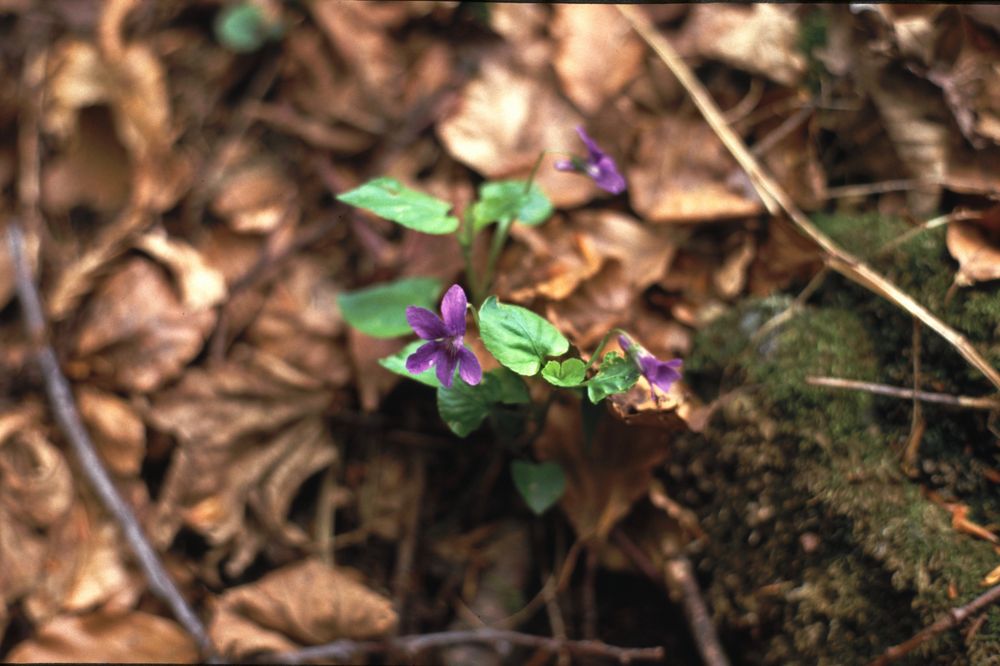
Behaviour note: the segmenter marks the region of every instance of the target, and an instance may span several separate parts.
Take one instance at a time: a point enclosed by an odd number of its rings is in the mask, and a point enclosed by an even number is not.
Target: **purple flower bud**
[[[430,341],[417,349],[406,361],[406,369],[413,374],[419,374],[436,365],[436,375],[443,386],[451,388],[456,365],[462,380],[471,385],[477,385],[482,380],[482,370],[477,358],[463,343],[466,326],[467,297],[462,288],[455,283],[446,292],[441,303],[442,318],[426,308],[410,306],[406,309],[407,321],[419,337]]]
[[[588,155],[585,159],[576,157],[566,160],[559,160],[553,165],[557,170],[577,172],[590,177],[601,188],[613,194],[618,194],[626,190],[626,184],[613,159],[597,146],[595,142],[587,135],[582,126],[577,126],[577,131],[588,150]]]
[[[675,382],[681,378],[680,370],[683,364],[682,359],[674,359],[667,361],[661,361],[655,357],[642,347],[624,335],[620,335],[618,339],[621,347],[637,366],[641,374],[649,383],[651,387],[651,394],[658,405],[660,399],[653,387],[660,389],[663,393],[667,393]]]

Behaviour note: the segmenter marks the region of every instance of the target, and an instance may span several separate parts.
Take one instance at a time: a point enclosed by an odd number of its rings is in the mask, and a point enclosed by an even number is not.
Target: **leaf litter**
[[[524,561],[504,571],[502,562],[529,549],[544,569],[563,567],[569,534],[615,560],[605,544],[624,525],[664,558],[704,534],[666,480],[677,438],[703,430],[708,411],[685,381],[674,385],[661,405],[651,399],[647,382],[608,402],[593,433],[581,431],[580,403],[558,400],[530,442],[538,460],[557,460],[566,470],[567,490],[540,539],[482,440],[464,449],[431,416],[426,397],[377,364],[404,344],[371,338],[345,326],[337,295],[388,279],[430,275],[448,285],[462,275],[458,245],[351,213],[333,198],[378,175],[448,200],[460,219],[483,179],[526,179],[544,148],[536,180],[558,211],[543,227],[516,225],[499,265],[498,296],[543,314],[587,356],[612,327],[628,327],[660,359],[688,353],[699,332],[744,299],[802,286],[823,267],[823,254],[767,208],[712,127],[694,112],[685,92],[613,6],[498,4],[480,11],[468,3],[251,3],[278,20],[285,35],[251,53],[228,52],[211,27],[220,2],[161,8],[120,0],[87,11],[69,1],[54,2],[53,31],[38,42],[31,31],[42,11],[31,2],[2,3],[0,66],[0,181],[9,213],[40,215],[45,225],[28,230],[28,254],[54,324],[51,337],[97,450],[163,558],[205,619],[218,649],[237,659],[335,641],[469,626],[467,607],[486,622],[500,622],[537,589]],[[1000,136],[997,20],[985,7],[823,7],[699,5],[645,8],[694,66],[757,157],[804,210],[846,213],[872,206],[918,218],[961,207],[981,212],[980,219],[952,221],[945,233],[953,284],[972,291],[1000,279],[996,205]],[[95,502],[42,399],[26,339],[17,332],[13,267],[0,255],[0,390],[0,576],[2,657],[14,661],[197,661],[196,645],[150,597],[114,522]],[[582,125],[620,166],[629,189],[619,197],[554,168],[565,153],[578,152]],[[29,68],[28,47],[41,49],[42,104],[10,82]],[[904,189],[837,200],[837,187],[903,179]],[[432,459],[426,489],[411,482],[404,454],[416,450]],[[452,549],[444,546],[485,525],[499,536]],[[951,504],[957,531],[993,534]],[[303,241],[304,229],[326,223],[332,231]],[[823,39],[802,45],[818,16]],[[458,664],[464,652],[444,650],[441,659]],[[407,526],[414,505],[423,529]],[[576,603],[562,589],[554,605]]]

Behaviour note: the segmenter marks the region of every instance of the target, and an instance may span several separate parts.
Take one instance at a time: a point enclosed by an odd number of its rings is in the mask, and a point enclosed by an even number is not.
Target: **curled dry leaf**
[[[77,369],[105,379],[126,390],[148,392],[178,376],[185,365],[199,353],[216,319],[215,311],[208,309],[193,311],[179,300],[163,271],[147,259],[136,257],[129,259],[97,288],[87,309],[76,340]]]
[[[551,31],[557,43],[554,65],[567,96],[586,114],[593,114],[624,88],[639,72],[645,48],[629,24],[614,6],[598,4],[586,5],[555,5]]]
[[[232,360],[211,369],[190,369],[175,387],[154,396],[145,418],[152,426],[179,439],[151,521],[150,534],[161,546],[169,543],[182,523],[203,534],[212,545],[228,544],[245,555],[230,566],[230,575],[237,575],[251,561],[259,545],[277,537],[285,542],[302,543],[302,534],[287,522],[287,509],[303,480],[336,459],[336,451],[321,420],[316,416],[329,402],[329,395],[320,389],[319,383],[277,359],[241,346],[234,350]],[[254,531],[259,524],[265,531],[263,540]],[[253,509],[256,520],[248,521],[247,508]]]
[[[683,45],[701,55],[720,60],[734,67],[766,77],[780,84],[791,87],[796,85],[806,70],[806,58],[798,49],[799,27],[790,7],[769,4],[735,5],[695,5],[686,23],[680,40]]]
[[[581,124],[582,118],[540,78],[517,72],[510,63],[501,57],[491,57],[483,63],[478,76],[463,88],[456,109],[437,124],[438,133],[446,148],[453,157],[489,178],[526,178],[542,150],[557,150],[579,154],[581,148],[574,127]],[[555,170],[553,165],[560,158],[547,154],[539,168],[536,181],[557,207],[575,206],[590,200],[598,191],[590,179],[568,175]]]
[[[200,252],[182,240],[169,237],[161,230],[145,234],[136,241],[136,246],[162,263],[171,271],[178,285],[185,308],[196,312],[213,307],[225,299],[227,290],[223,275],[217,270],[207,264]]]
[[[70,662],[194,663],[198,662],[198,651],[193,641],[181,627],[171,620],[139,611],[122,614],[113,614],[99,611],[88,615],[58,617],[40,627],[34,636],[16,645],[8,655],[7,660],[13,663]]]
[[[272,572],[257,582],[231,589],[221,596],[210,624],[209,632],[217,647],[225,653],[238,659],[256,653],[294,649],[301,645],[316,645],[340,639],[367,640],[387,635],[395,629],[398,619],[390,600],[371,590],[340,569],[334,569],[312,558]]]
[[[101,514],[92,503],[87,506],[87,521],[81,521],[83,538],[76,548],[76,560],[72,576],[67,582],[65,589],[61,591],[61,609],[74,612],[92,609],[103,603],[105,610],[112,610],[111,606],[124,610],[131,608],[145,589],[145,581],[136,573],[129,570],[125,563],[128,556],[119,527],[107,516]]]
[[[955,285],[965,287],[981,282],[1000,279],[1000,207],[995,207],[983,215],[982,221],[954,221],[948,227],[946,241],[949,252],[959,263],[959,269],[954,278]]]
[[[135,476],[139,474],[146,450],[146,434],[142,419],[133,407],[126,401],[115,395],[90,386],[82,385],[76,388],[77,405],[83,420],[103,461],[112,472],[120,476]]]
[[[62,453],[45,438],[35,416],[25,409],[0,414],[0,503],[21,520],[35,528],[44,528],[53,524],[66,515],[73,501],[74,485],[70,469]]]
[[[763,205],[750,188],[731,184],[734,174],[743,175],[733,158],[710,127],[699,118],[669,116],[656,119],[655,126],[641,133],[638,152],[634,164],[627,169],[630,183],[629,194],[633,207],[646,219],[656,222],[701,222],[752,216],[763,212]]]

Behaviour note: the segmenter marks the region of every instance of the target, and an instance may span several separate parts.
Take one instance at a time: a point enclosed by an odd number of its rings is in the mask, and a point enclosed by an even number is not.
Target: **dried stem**
[[[903,657],[925,642],[946,631],[956,627],[972,616],[989,606],[1000,601],[1000,585],[996,585],[972,601],[958,608],[952,609],[945,615],[926,627],[904,642],[889,648],[879,657],[871,662],[868,666],[883,666]]]
[[[936,392],[918,391],[882,384],[838,378],[808,376],[805,382],[810,385],[841,389],[863,391],[875,394],[906,399],[915,399],[940,404],[975,409],[995,410],[1000,409],[1000,400],[993,397],[980,397],[958,396]]]
[[[265,655],[259,661],[289,664],[299,664],[314,660],[332,660],[355,661],[360,653],[372,653],[399,650],[413,654],[429,649],[469,643],[484,643],[488,644],[507,643],[545,650],[554,653],[564,650],[575,656],[582,657],[586,656],[610,658],[624,664],[634,661],[662,661],[666,654],[662,647],[640,648],[626,648],[613,646],[597,641],[575,641],[544,637],[501,629],[480,628],[469,630],[462,630],[392,638],[382,642],[362,642],[347,640],[339,640],[325,645],[305,648],[292,652]]]
[[[216,653],[204,625],[183,597],[149,542],[131,508],[118,492],[100,459],[79,415],[69,383],[62,372],[54,350],[46,340],[46,323],[42,305],[25,256],[23,233],[18,223],[11,222],[7,233],[9,250],[14,267],[17,292],[28,337],[36,351],[36,359],[43,374],[46,390],[56,420],[78,460],[81,468],[105,508],[117,521],[150,585],[150,589],[165,602],[179,622],[195,640],[203,656],[214,661]]]
[[[712,97],[664,36],[660,34],[640,8],[626,5],[618,5],[618,9],[647,44],[653,49],[682,85],[711,127],[747,174],[770,215],[786,214],[802,232],[817,244],[827,255],[827,262],[830,267],[856,283],[885,298],[919,320],[946,340],[974,367],[978,369],[996,387],[1000,390],[1000,374],[973,346],[965,337],[945,323],[888,280],[861,261],[838,246],[806,217],[783,188],[766,172],[723,116]]]

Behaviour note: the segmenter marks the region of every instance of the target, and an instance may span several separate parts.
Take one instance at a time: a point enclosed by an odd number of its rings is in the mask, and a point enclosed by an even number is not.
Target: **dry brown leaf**
[[[478,76],[463,88],[456,109],[437,123],[437,131],[445,147],[454,158],[492,179],[526,178],[542,150],[557,150],[579,154],[585,152],[573,128],[582,122],[582,118],[541,79],[517,72],[510,63],[500,57],[492,57],[483,62]],[[560,157],[547,154],[539,168],[536,181],[557,207],[569,207],[581,204],[591,199],[598,191],[589,179],[556,171],[553,165]]]
[[[585,282],[567,298],[547,304],[545,309],[546,317],[576,345],[582,348],[589,348],[594,345],[612,328],[632,319],[638,292],[628,281],[629,271],[618,261],[609,261],[597,275]]]
[[[767,235],[751,265],[750,272],[750,292],[756,295],[767,295],[785,287],[794,280],[807,280],[821,270],[823,257],[821,252],[812,241],[808,239],[787,221],[782,218],[774,218],[769,222]]]
[[[645,48],[629,24],[614,6],[597,4],[567,5],[555,5],[551,31],[557,43],[554,65],[567,96],[586,114],[594,114],[638,75]]]
[[[820,162],[817,147],[818,143],[814,138],[815,115],[811,113],[809,118],[774,144],[767,148],[761,159],[764,165],[796,203],[804,210],[814,210],[824,205],[827,201],[826,175]],[[783,123],[788,119],[780,116],[758,124],[756,131],[762,142],[767,141],[772,132],[781,132]]]
[[[617,418],[603,418],[589,446],[584,450],[579,401],[558,401],[552,405],[546,427],[536,441],[535,450],[540,460],[556,460],[565,470],[567,481],[566,493],[560,503],[579,537],[604,539],[619,520],[627,514],[633,502],[647,493],[653,469],[665,459],[669,452],[669,435],[662,429],[626,425]]]
[[[404,522],[414,502],[419,500],[418,493],[419,489],[415,483],[415,476],[411,474],[406,462],[397,456],[389,454],[380,454],[370,459],[366,466],[366,475],[357,495],[357,502],[362,530],[387,540],[397,540],[406,528]]]
[[[178,285],[184,307],[191,311],[196,312],[211,308],[225,300],[227,293],[226,284],[222,274],[207,264],[200,252],[182,240],[171,238],[161,229],[146,234],[137,239],[135,245],[170,269]]]
[[[210,635],[219,649],[237,659],[262,651],[287,650],[302,645],[316,645],[339,639],[365,640],[384,636],[395,629],[398,620],[391,601],[358,582],[343,571],[311,559],[274,571],[257,582],[231,589],[221,596],[209,628]]]
[[[739,177],[744,175],[712,129],[702,119],[671,116],[656,119],[653,128],[640,133],[639,149],[633,164],[627,167],[630,202],[643,218],[656,222],[701,222],[753,216],[763,212],[763,206],[747,183],[744,188]],[[734,173],[738,182],[733,186]]]
[[[65,516],[72,504],[74,493],[74,484],[69,467],[62,453],[45,438],[34,415],[24,409],[0,414],[0,503],[21,520],[34,527],[44,528],[53,524]]]
[[[733,5],[723,4],[694,5],[684,27],[679,43],[703,56],[720,60],[734,67],[760,75],[786,86],[796,86],[806,69],[806,58],[798,49],[799,26],[791,7],[773,4]]]
[[[88,514],[86,533],[76,552],[76,563],[73,569],[74,574],[62,592],[61,608],[71,612],[87,610],[110,601],[123,612],[133,607],[145,588],[145,581],[136,573],[130,572],[125,563],[130,553],[126,553],[120,528],[107,517],[94,518]],[[104,610],[112,610],[106,605]]]
[[[113,614],[97,612],[88,615],[58,617],[40,627],[34,636],[16,645],[6,657],[11,663],[68,662],[197,663],[198,651],[193,641],[181,627],[171,620],[139,611],[125,614]]]
[[[954,61],[934,63],[927,73],[927,78],[942,88],[944,97],[964,137],[974,146],[981,148],[984,139],[1000,144],[1000,64],[1000,47],[995,39],[988,38],[985,33],[977,33],[970,25],[954,27],[963,31],[961,49]]]
[[[183,522],[205,536],[210,544],[243,554],[226,565],[230,575],[238,575],[268,539],[300,544],[304,538],[299,529],[287,524],[287,508],[303,480],[336,459],[336,450],[318,414],[330,399],[315,380],[279,360],[244,347],[236,347],[229,362],[212,368],[188,370],[177,386],[154,396],[145,418],[155,428],[173,434],[181,444],[174,453],[150,526],[151,537],[162,546],[169,543]],[[254,530],[264,529],[263,539]]]
[[[946,241],[949,252],[959,264],[959,269],[954,278],[955,285],[965,287],[987,281],[1000,279],[1000,227],[996,222],[1000,222],[1000,207],[996,207],[984,214],[984,225],[973,221],[954,221],[948,227]]]
[[[178,376],[185,365],[199,353],[216,319],[214,310],[193,311],[180,302],[162,270],[147,259],[135,257],[128,260],[98,287],[86,311],[76,341],[76,371],[104,378],[124,389],[142,392],[150,391]]]
[[[727,299],[732,299],[742,294],[747,281],[749,267],[756,254],[756,244],[752,235],[748,233],[741,233],[735,239],[737,243],[735,248],[731,250],[713,275],[713,283],[718,294]]]
[[[259,160],[248,163],[240,162],[232,165],[230,171],[223,176],[212,203],[212,212],[223,218],[234,231],[245,233],[269,233],[290,215],[289,211],[295,201],[295,187],[274,161]]]
[[[146,450],[146,438],[145,429],[141,417],[129,403],[115,395],[87,385],[80,385],[76,390],[77,405],[100,456],[111,472],[120,476],[135,476],[139,474]]]

